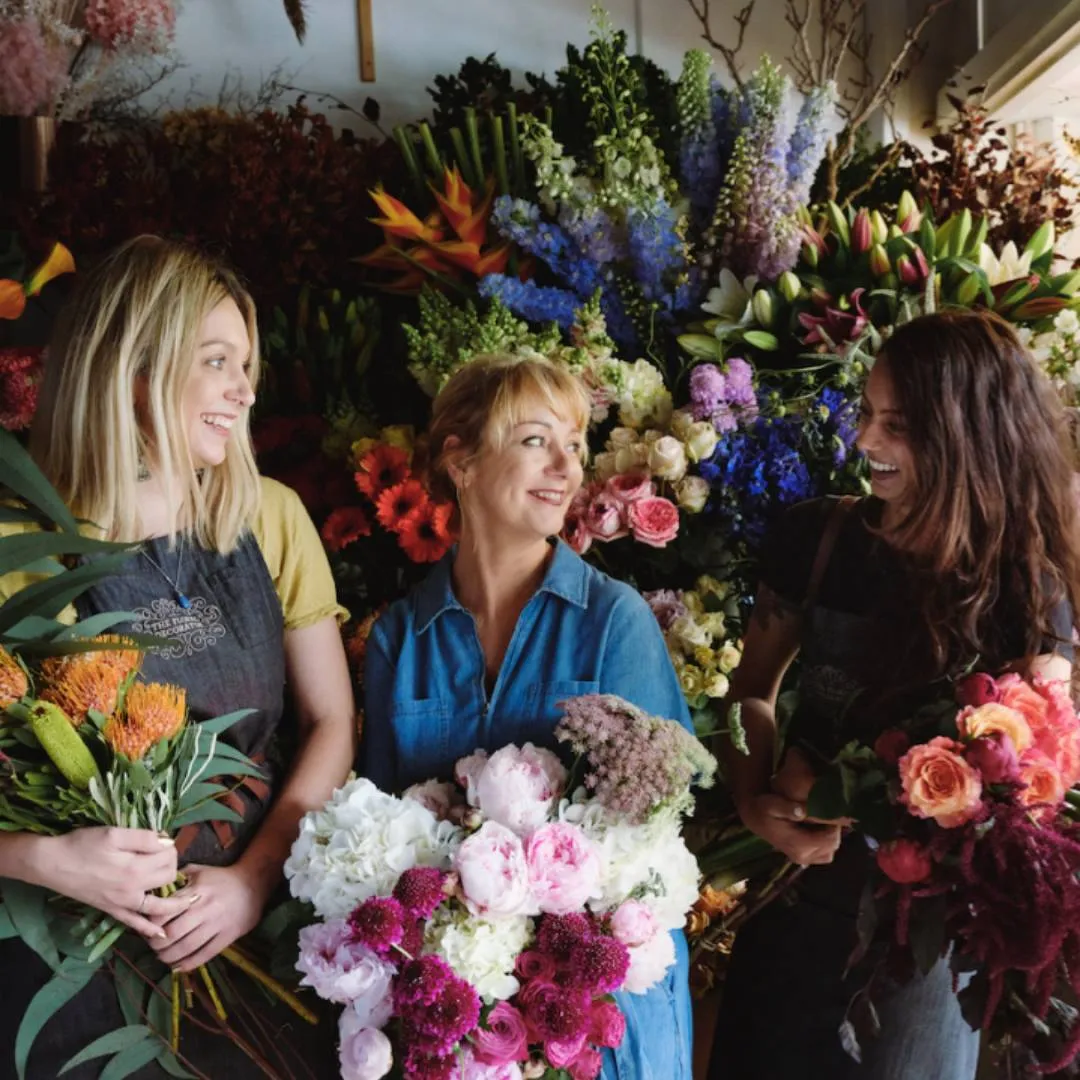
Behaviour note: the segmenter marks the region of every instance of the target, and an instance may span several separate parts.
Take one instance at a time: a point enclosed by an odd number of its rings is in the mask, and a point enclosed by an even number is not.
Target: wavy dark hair
[[[1065,412],[1050,383],[1021,344],[1011,324],[990,312],[948,310],[918,318],[896,329],[876,361],[886,365],[914,459],[915,489],[910,511],[886,532],[886,538],[908,556],[923,624],[929,631],[935,669],[942,674],[974,659],[994,667],[1046,652],[1046,641],[1060,639],[1053,626],[1052,611],[1064,599],[1080,612],[1080,556],[1071,446]],[[1024,656],[1010,655],[1022,641]]]

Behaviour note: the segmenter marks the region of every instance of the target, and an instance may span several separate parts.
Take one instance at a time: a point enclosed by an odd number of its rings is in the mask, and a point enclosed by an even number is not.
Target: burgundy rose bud
[[[906,733],[900,729],[892,728],[884,731],[880,734],[874,744],[874,752],[882,761],[891,766],[895,766],[910,747],[910,741]]]
[[[887,843],[878,848],[876,859],[879,867],[890,879],[899,884],[914,884],[926,880],[932,873],[932,862],[929,855],[923,847],[912,840],[899,839]]]
[[[1021,779],[1018,756],[1012,739],[1001,731],[974,739],[967,747],[964,755],[968,762],[981,773],[985,783],[992,784],[1019,783]]]
[[[996,703],[1002,701],[1002,696],[993,677],[985,673],[977,673],[966,677],[958,682],[956,688],[957,699],[961,706],[968,706],[975,708],[991,703]]]

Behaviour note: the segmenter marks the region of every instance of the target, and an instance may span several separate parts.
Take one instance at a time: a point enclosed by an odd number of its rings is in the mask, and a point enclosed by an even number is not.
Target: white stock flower
[[[1054,318],[1053,325],[1056,331],[1061,334],[1068,336],[1074,336],[1080,329],[1080,318],[1074,310],[1067,308],[1059,312]]]

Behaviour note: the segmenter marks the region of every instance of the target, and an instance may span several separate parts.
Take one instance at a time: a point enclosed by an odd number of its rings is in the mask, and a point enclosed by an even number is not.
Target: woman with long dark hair
[[[937,691],[935,683],[972,665],[994,672],[1010,669],[1050,679],[1069,679],[1072,659],[1072,614],[1080,598],[1080,561],[1067,429],[1060,403],[1007,322],[987,313],[948,311],[915,319],[892,334],[863,389],[859,442],[870,469],[873,497],[856,501],[825,499],[797,505],[779,523],[764,554],[760,588],[729,700],[740,701],[751,753],[726,752],[726,771],[734,801],[745,825],[806,869],[787,899],[767,907],[740,931],[731,959],[710,1071],[712,1080],[912,1080],[972,1080],[979,1041],[961,1016],[947,963],[886,992],[877,1002],[881,1034],[863,1043],[861,1066],[842,1048],[839,1031],[866,973],[844,971],[856,940],[856,916],[871,864],[866,844],[836,823],[808,822],[805,801],[816,761],[828,760],[850,738],[868,742]],[[798,705],[785,738],[789,749],[776,772],[776,700],[782,677],[798,653],[802,664]]]

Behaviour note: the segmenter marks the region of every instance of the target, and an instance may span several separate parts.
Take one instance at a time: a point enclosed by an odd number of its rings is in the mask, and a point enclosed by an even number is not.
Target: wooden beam
[[[371,4],[373,0],[357,0],[357,20],[359,43],[360,77],[361,82],[374,82],[376,78],[373,28]]]

